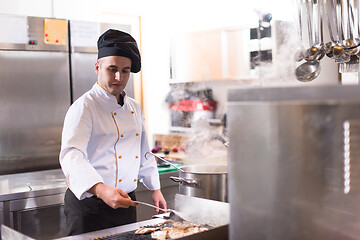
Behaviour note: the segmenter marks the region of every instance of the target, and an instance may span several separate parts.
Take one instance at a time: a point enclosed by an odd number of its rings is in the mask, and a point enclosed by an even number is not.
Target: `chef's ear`
[[[100,65],[99,61],[96,61],[95,64],[95,70],[96,74],[99,74],[100,69]]]

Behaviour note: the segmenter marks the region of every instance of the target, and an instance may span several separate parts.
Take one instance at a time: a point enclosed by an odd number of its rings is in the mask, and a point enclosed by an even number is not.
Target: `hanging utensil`
[[[320,65],[318,59],[322,54],[320,51],[318,35],[319,31],[318,25],[320,22],[319,20],[320,8],[317,0],[306,0],[305,5],[307,12],[307,22],[309,38],[309,49],[305,53],[305,57],[303,58],[307,61],[296,68],[295,73],[297,80],[304,82],[308,82],[313,80],[319,75],[320,71]]]
[[[319,61],[324,57],[326,53],[326,49],[324,41],[323,30],[323,20],[324,10],[322,6],[321,5],[319,6],[320,10],[319,8],[320,14],[320,45],[319,43],[320,49],[320,53],[317,59]]]
[[[305,3],[307,11],[307,15],[308,37],[308,48],[305,53],[304,59],[307,61],[313,61],[317,59],[320,54],[319,51],[320,50],[319,43],[319,36],[318,38],[319,28],[318,26],[319,22],[319,10],[317,2],[317,0],[311,1],[313,0],[307,0]]]
[[[347,27],[345,28],[342,26],[345,24],[347,17],[345,9],[346,9],[345,5],[346,0],[342,1],[340,0],[336,0],[335,9],[337,27],[338,37],[338,43],[334,46],[333,51],[335,59],[335,62],[340,63],[345,63],[350,61],[350,56],[345,53],[345,48],[343,44],[342,44],[344,40],[344,30],[347,31]]]
[[[170,161],[161,157],[158,156],[151,152],[147,152],[145,155],[145,157],[148,161],[149,159],[147,158],[147,154],[150,154],[159,159],[169,164],[175,168],[179,171],[183,172],[185,171],[174,164]]]
[[[317,61],[308,61],[302,64],[298,67],[297,68],[295,73],[298,80],[302,82],[309,82],[313,80],[319,75],[321,70],[320,66],[319,61],[315,60]]]
[[[304,51],[303,42],[302,25],[302,1],[296,1],[297,5],[297,10],[298,24],[299,22],[298,29],[298,33],[300,41],[298,49],[295,55],[295,59],[298,63],[299,62],[304,59]]]
[[[356,55],[360,50],[357,27],[358,23],[356,23],[354,18],[356,18],[356,10],[354,4],[355,4],[353,0],[347,0],[347,28],[347,36],[346,40],[344,40],[343,44],[345,49],[345,53],[349,55]],[[357,38],[354,36],[357,35]]]
[[[335,8],[333,0],[323,0],[323,13],[325,14],[327,22],[330,39],[331,41],[325,44],[326,48],[326,55],[331,58],[335,58],[335,56],[333,52],[333,49],[338,42],[338,38],[337,25],[336,19]]]

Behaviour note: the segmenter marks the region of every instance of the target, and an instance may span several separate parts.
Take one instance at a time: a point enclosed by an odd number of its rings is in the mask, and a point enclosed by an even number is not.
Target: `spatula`
[[[164,212],[168,212],[170,213],[169,218],[176,221],[182,221],[182,220],[186,221],[186,217],[185,214],[172,209],[164,209],[148,203],[139,201],[133,201],[133,202],[157,209],[158,209]]]

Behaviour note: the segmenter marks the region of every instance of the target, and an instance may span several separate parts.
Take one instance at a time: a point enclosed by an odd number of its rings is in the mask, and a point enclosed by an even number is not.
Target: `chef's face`
[[[131,59],[126,57],[118,56],[109,56],[98,59],[95,65],[95,71],[98,75],[98,84],[105,90],[113,95],[118,99],[119,95],[124,89],[126,86],[130,76],[131,66]]]

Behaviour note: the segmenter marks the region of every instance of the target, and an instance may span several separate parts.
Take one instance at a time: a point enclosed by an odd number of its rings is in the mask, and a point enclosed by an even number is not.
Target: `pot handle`
[[[189,185],[195,185],[197,184],[197,180],[189,178],[182,178],[178,177],[170,176],[170,179],[174,181],[175,182],[185,183]]]

